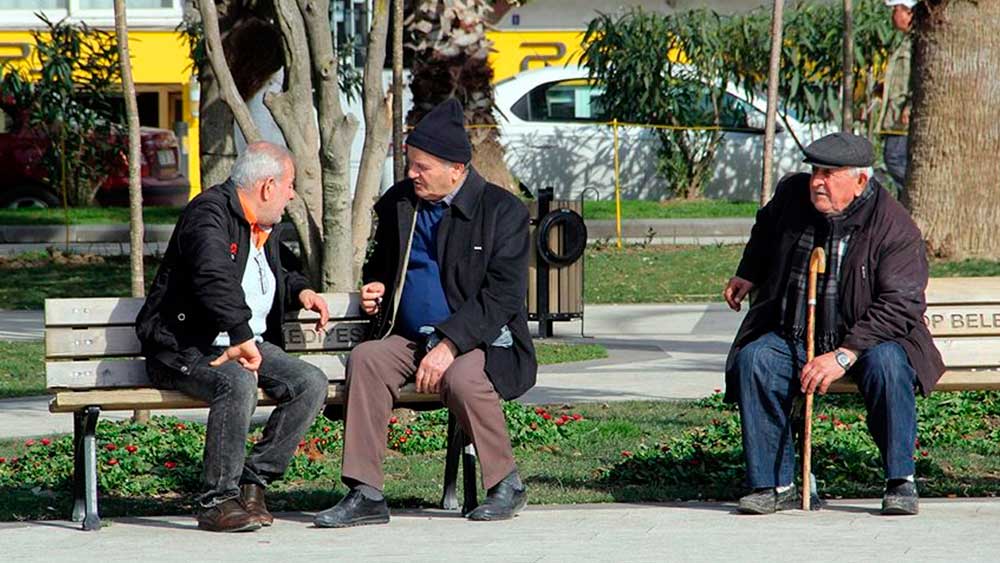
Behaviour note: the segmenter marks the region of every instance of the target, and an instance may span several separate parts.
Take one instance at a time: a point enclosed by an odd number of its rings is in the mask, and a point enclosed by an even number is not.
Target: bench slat
[[[1000,370],[981,370],[977,371],[967,370],[948,370],[943,375],[934,391],[991,390],[1000,390]],[[858,391],[854,382],[846,379],[842,379],[833,383],[829,389],[829,393],[853,393]]]
[[[951,336],[995,336],[1000,335],[1000,303],[996,304],[962,305],[930,305],[924,316],[924,320],[934,337]]]
[[[45,299],[45,327],[94,327],[110,325],[133,325],[144,300],[143,298],[86,298],[84,299]],[[357,292],[322,294],[327,302],[331,318],[360,318],[362,314],[360,308],[360,298]],[[295,311],[289,315],[288,319],[309,320],[315,321],[318,317],[316,313],[309,311]]]
[[[104,411],[144,409],[175,409],[207,407],[207,403],[203,402],[177,391],[169,391],[150,388],[126,389],[91,391],[65,391],[55,394],[49,404],[49,410],[54,413],[73,412],[88,406],[98,406]],[[432,403],[440,401],[440,396],[435,394],[417,394],[412,383],[400,388],[400,394],[397,403]],[[331,384],[328,388],[327,403],[342,403],[344,398],[344,384]],[[273,399],[259,390],[258,404],[266,406],[276,404]]]
[[[927,302],[939,305],[950,304],[1000,303],[1000,277],[955,277],[953,278],[931,278],[928,284],[926,295]]]
[[[59,361],[46,363],[46,386],[50,391],[64,389],[100,389],[145,387],[151,385],[146,373],[144,359],[116,359],[114,360],[80,361]],[[306,354],[299,357],[305,361],[320,368],[331,382],[339,382],[345,379],[347,355],[323,354]]]
[[[46,354],[47,358],[86,358],[135,356],[140,354],[140,344],[132,326],[108,326],[87,329],[50,327],[45,330]],[[332,319],[322,339],[315,329],[315,323],[286,322],[284,327],[287,351],[292,352],[319,351],[348,351],[363,340],[367,329],[368,320],[356,319],[346,320]]]

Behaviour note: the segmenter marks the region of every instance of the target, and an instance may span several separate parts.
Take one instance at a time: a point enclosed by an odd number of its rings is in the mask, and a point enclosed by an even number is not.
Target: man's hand
[[[741,310],[741,302],[754,287],[754,283],[734,275],[729,281],[723,292],[723,297],[731,309],[737,312]]]
[[[425,393],[436,394],[440,392],[440,385],[444,374],[452,364],[458,352],[456,346],[448,338],[444,338],[429,352],[422,359],[415,376],[416,389],[418,393]]]
[[[379,312],[380,304],[381,300],[385,293],[385,286],[380,282],[372,282],[363,286],[360,293],[362,310],[367,314],[371,316]]]
[[[228,347],[221,355],[209,364],[212,367],[217,367],[231,360],[237,360],[243,368],[254,373],[255,377],[262,361],[262,357],[254,340],[251,339],[237,345]]]
[[[801,384],[801,390],[803,394],[814,393],[825,394],[832,383],[844,376],[847,371],[836,362],[835,354],[837,350],[818,356],[804,366],[800,376]],[[840,348],[852,358],[852,364],[856,361],[857,355],[853,351]]]
[[[321,333],[325,332],[325,327],[329,320],[329,312],[328,307],[323,297],[318,294],[314,291],[310,289],[304,289],[299,294],[299,299],[301,304],[304,309],[314,311],[320,313],[320,318],[316,326],[316,330]]]

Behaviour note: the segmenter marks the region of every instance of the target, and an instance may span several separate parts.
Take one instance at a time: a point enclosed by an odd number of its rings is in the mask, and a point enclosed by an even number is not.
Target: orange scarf
[[[237,190],[237,194],[240,200],[241,206],[247,220],[250,224],[251,228],[251,234],[255,245],[258,250],[263,247],[267,240],[269,235],[269,231],[264,229],[258,224],[256,216],[252,209],[248,206],[246,198],[242,192]]]

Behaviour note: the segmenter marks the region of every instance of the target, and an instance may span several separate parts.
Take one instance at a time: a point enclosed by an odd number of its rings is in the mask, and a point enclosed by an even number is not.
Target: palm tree
[[[406,118],[407,125],[412,126],[436,105],[449,97],[454,97],[462,102],[473,148],[473,165],[487,180],[513,191],[516,185],[503,160],[504,154],[493,113],[494,99],[492,67],[488,64],[487,57],[492,45],[486,36],[487,23],[492,15],[492,3],[486,0],[412,0],[407,8],[409,16],[404,23],[407,27],[409,41],[407,45],[412,55],[411,88],[413,106]]]

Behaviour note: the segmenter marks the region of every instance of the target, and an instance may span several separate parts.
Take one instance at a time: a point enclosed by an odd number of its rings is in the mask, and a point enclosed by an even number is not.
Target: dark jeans
[[[883,157],[887,170],[899,188],[899,194],[905,190],[905,180],[907,168],[908,136],[902,135],[888,135],[884,137]]]
[[[298,445],[325,401],[327,393],[327,377],[320,369],[288,354],[272,343],[257,343],[263,358],[257,379],[234,360],[214,368],[207,365],[222,352],[223,348],[209,348],[189,373],[181,373],[153,360],[149,362],[149,377],[156,387],[176,390],[208,402],[210,407],[207,425],[203,465],[204,492],[197,498],[203,506],[210,506],[239,495],[239,485],[252,482],[264,486],[270,481],[281,477]],[[248,457],[246,451],[247,438],[251,417],[257,404],[258,386],[277,401],[277,405],[266,423],[261,440],[255,443]]]
[[[794,481],[795,459],[791,415],[793,399],[800,394],[800,373],[805,361],[805,351],[802,342],[793,343],[774,333],[768,333],[744,347],[736,358],[740,381],[739,405],[740,409],[744,452],[747,465],[748,483],[753,489],[789,485]],[[868,427],[880,451],[886,479],[895,479],[914,474],[913,452],[916,435],[915,373],[900,345],[887,341],[865,351],[847,373],[857,383],[866,404]]]

